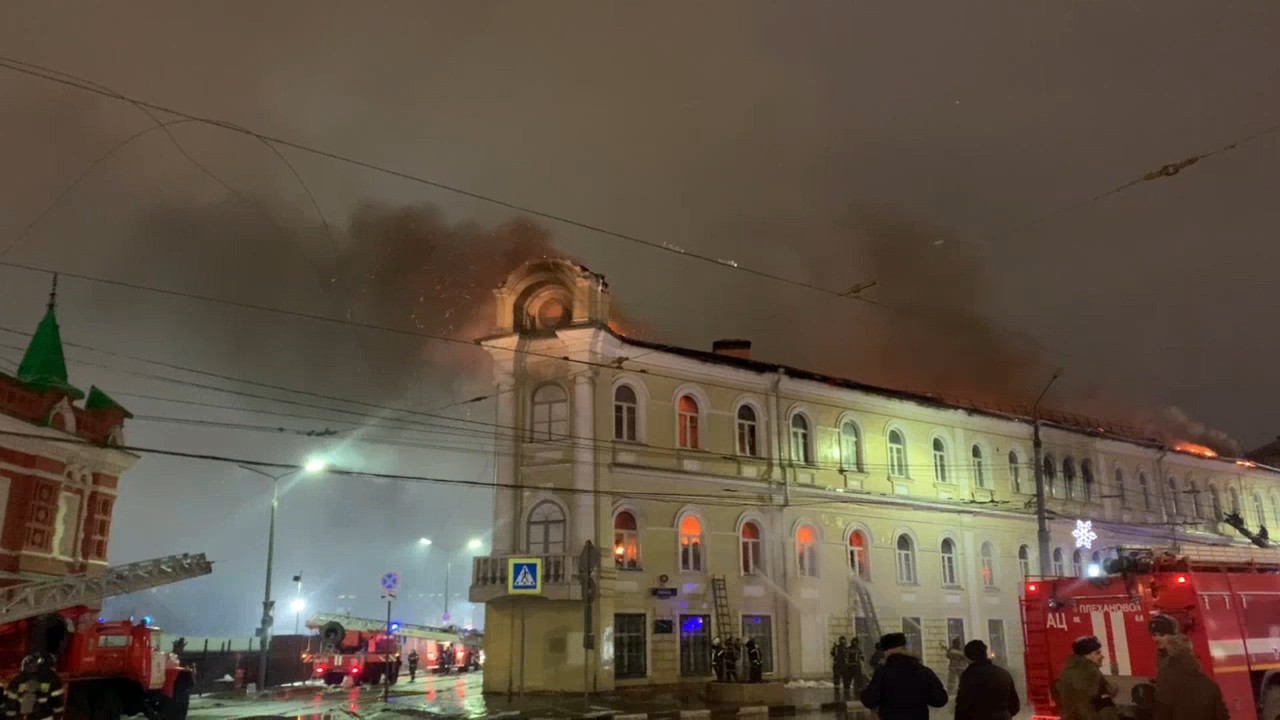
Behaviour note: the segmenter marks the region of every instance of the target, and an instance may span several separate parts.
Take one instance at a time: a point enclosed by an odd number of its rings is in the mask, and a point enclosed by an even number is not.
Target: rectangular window
[[[620,679],[629,678],[644,678],[647,674],[647,618],[645,614],[616,614],[614,622],[614,647],[615,677]]]
[[[990,650],[994,655],[994,662],[1007,667],[1007,646],[1006,642],[1004,624],[1002,619],[989,619],[988,624],[989,646]]]
[[[737,438],[737,446],[738,454],[747,457],[758,457],[757,432],[757,423],[753,420],[745,420],[741,418],[736,420]]]
[[[682,533],[680,539],[680,555],[681,571],[698,572],[703,571],[701,547],[701,535]]]
[[[637,405],[629,403],[614,402],[614,439],[630,442],[637,441],[636,422]]]
[[[994,577],[993,558],[989,555],[983,555],[981,558],[981,567],[982,579],[984,587],[990,588],[995,586]]]
[[[772,673],[774,669],[771,616],[763,615],[743,615],[742,620],[742,634],[743,640],[754,640],[761,654],[763,673]]]
[[[38,481],[31,498],[26,526],[26,545],[28,549],[51,552],[59,493],[58,484]]]
[[[942,584],[947,587],[959,587],[957,574],[956,561],[956,555],[944,552],[941,557],[942,565]]]
[[[889,444],[889,474],[893,477],[903,478],[907,477],[906,466],[905,447],[899,445]]]
[[[680,615],[680,668],[682,676],[694,677],[711,675],[710,656],[710,615]]]
[[[761,541],[757,538],[742,537],[741,541],[742,563],[742,571],[744,575],[752,575],[762,571]]]
[[[964,620],[960,618],[947,618],[947,644],[949,648],[957,639],[962,649],[967,641],[965,635]]]
[[[913,552],[909,549],[899,549],[897,552],[897,579],[900,584],[915,584],[916,581]]]
[[[699,449],[699,418],[696,413],[683,411],[679,413],[678,422],[679,437],[678,442],[680,448],[689,449]]]
[[[910,654],[918,657],[922,657],[923,645],[923,635],[921,621],[920,617],[904,617],[902,620],[902,632],[906,635],[907,641],[907,649]]]

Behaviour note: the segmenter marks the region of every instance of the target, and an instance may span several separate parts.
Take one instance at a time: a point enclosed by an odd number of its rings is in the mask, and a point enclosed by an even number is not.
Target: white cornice
[[[140,457],[132,453],[114,448],[102,447],[89,444],[82,438],[50,428],[34,425],[5,414],[0,414],[0,431],[17,434],[0,435],[0,446],[9,447],[20,452],[52,458],[64,463],[81,465],[92,472],[99,472],[120,475],[134,465]]]

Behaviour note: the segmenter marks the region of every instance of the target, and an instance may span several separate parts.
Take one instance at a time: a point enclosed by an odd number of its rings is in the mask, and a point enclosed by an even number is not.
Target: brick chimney
[[[751,359],[751,341],[740,339],[723,339],[714,341],[712,349],[713,353],[735,358],[747,360]]]

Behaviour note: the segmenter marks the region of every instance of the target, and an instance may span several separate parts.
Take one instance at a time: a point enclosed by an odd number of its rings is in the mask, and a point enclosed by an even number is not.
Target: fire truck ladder
[[[1025,597],[1022,601],[1023,608],[1024,654],[1028,685],[1028,699],[1032,706],[1038,709],[1047,707],[1052,704],[1050,689],[1053,683],[1052,670],[1049,663],[1047,620],[1046,612],[1042,604],[1028,601]]]
[[[0,589],[0,623],[7,623],[52,613],[71,607],[96,605],[107,598],[153,588],[212,573],[212,563],[202,553],[175,555],[108,568],[104,574],[92,576],[78,575],[39,580]]]
[[[850,615],[850,623],[856,627],[854,620],[859,609],[863,617],[867,619],[869,630],[874,641],[878,642],[881,635],[881,630],[877,615],[869,592],[856,574],[851,573],[849,580],[849,598],[848,602]]]
[[[739,635],[732,622],[732,614],[730,609],[725,576],[713,576],[712,581],[713,598],[716,616],[716,624],[719,635],[726,640],[731,637]]]

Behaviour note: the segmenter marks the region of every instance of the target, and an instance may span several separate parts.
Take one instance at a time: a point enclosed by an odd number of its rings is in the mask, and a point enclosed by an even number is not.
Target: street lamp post
[[[451,619],[449,615],[449,607],[450,593],[449,588],[452,571],[452,559],[446,561],[446,572],[444,586],[444,611],[442,619],[444,623],[449,623]],[[473,538],[467,542],[467,549],[473,552],[483,548],[483,541],[479,538]],[[431,540],[426,538],[422,538],[418,541],[424,545],[431,545]]]
[[[271,596],[276,521],[279,499],[279,480],[301,471],[310,474],[322,472],[327,464],[320,460],[311,459],[302,468],[291,468],[275,474],[251,466],[239,465],[241,469],[269,478],[272,482],[272,498],[269,523],[264,594],[261,623],[259,630],[260,644],[260,652],[257,685],[259,692],[263,692],[265,688],[268,654],[271,635],[273,603]]]
[[[1050,565],[1050,549],[1051,539],[1047,518],[1045,481],[1042,456],[1043,452],[1040,428],[1039,405],[1051,387],[1062,374],[1062,370],[1056,370],[1040,393],[1035,402],[1032,409],[1033,435],[1033,453],[1037,526],[1038,551],[1040,572],[1041,576],[1047,576]]]

